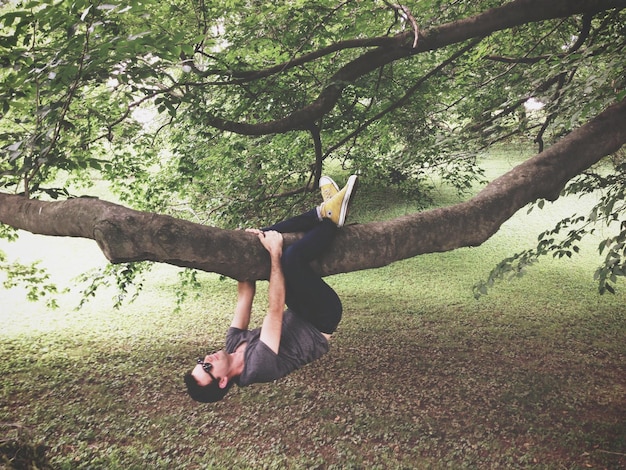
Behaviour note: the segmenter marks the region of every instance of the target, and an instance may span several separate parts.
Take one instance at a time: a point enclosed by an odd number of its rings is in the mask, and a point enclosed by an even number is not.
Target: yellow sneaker
[[[339,227],[343,226],[347,217],[349,205],[352,197],[356,191],[357,175],[351,175],[345,187],[330,199],[322,203],[319,207],[320,214],[323,218],[327,218],[331,220]]]
[[[319,186],[324,203],[329,200],[339,192],[339,187],[330,177],[326,176],[322,176],[319,181]]]

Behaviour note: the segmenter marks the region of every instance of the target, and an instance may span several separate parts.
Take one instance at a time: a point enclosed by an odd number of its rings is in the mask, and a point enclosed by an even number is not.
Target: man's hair
[[[204,403],[211,403],[219,401],[225,396],[231,387],[233,382],[230,380],[225,388],[219,388],[219,381],[213,381],[209,384],[205,386],[200,386],[189,371],[184,377],[185,384],[186,384],[188,393],[193,400]]]

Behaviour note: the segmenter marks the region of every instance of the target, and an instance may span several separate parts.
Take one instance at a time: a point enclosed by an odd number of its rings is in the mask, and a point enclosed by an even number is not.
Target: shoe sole
[[[324,177],[328,180],[328,183],[326,184],[332,184],[332,185],[335,190],[335,194],[339,192],[341,190],[333,179],[327,176]],[[324,202],[328,200],[330,200],[330,198],[326,199],[324,199]],[[321,189],[321,185],[320,183],[320,187]]]
[[[332,184],[336,191],[339,192],[340,190],[340,189],[336,182],[331,178],[327,176],[323,176],[328,180],[328,183]]]
[[[358,179],[357,175],[351,175],[348,180],[347,185],[346,183],[347,190],[342,202],[339,219],[337,226],[341,228],[344,224],[347,217],[348,209],[353,195],[356,191],[357,183]]]

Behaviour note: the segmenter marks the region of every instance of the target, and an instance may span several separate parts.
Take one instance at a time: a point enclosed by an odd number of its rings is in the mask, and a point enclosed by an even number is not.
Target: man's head
[[[205,403],[216,402],[222,399],[229,390],[233,382],[229,379],[228,374],[230,363],[229,356],[223,351],[198,359],[197,364],[194,368],[183,377],[189,394],[191,398],[197,401]]]
[[[183,377],[190,397],[196,401],[204,403],[210,403],[220,401],[228,392],[232,384],[230,381],[225,388],[221,388],[218,381],[213,381],[207,385],[200,386],[190,371]]]

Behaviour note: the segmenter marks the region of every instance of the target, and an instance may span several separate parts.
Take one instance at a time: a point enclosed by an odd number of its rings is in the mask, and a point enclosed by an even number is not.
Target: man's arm
[[[269,308],[262,325],[260,336],[260,340],[268,346],[274,353],[278,354],[280,343],[282,327],[282,322],[285,305],[285,281],[281,263],[283,240],[282,236],[279,232],[271,231],[258,234],[263,246],[269,251],[271,262],[271,267],[269,285]]]
[[[243,330],[248,329],[251,315],[252,307],[256,286],[255,282],[249,281],[240,281],[238,284],[238,297],[233,319],[232,318],[231,327],[237,328]]]

